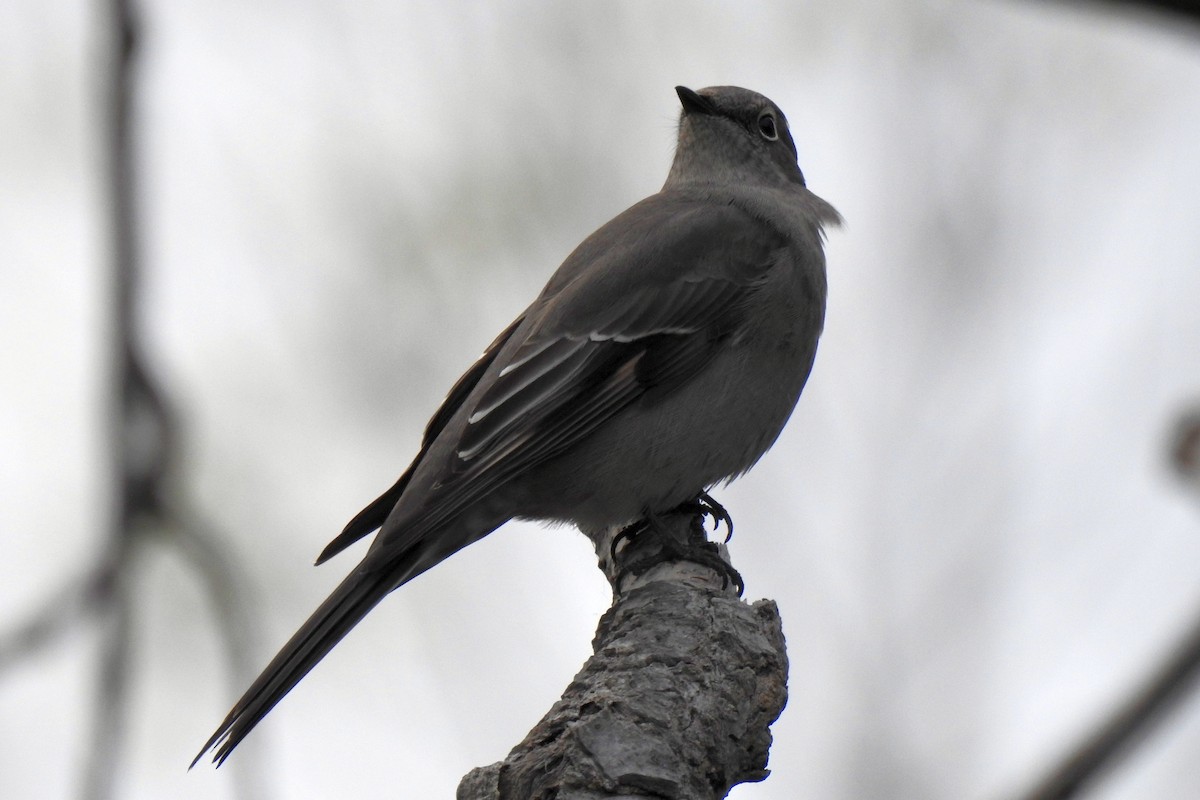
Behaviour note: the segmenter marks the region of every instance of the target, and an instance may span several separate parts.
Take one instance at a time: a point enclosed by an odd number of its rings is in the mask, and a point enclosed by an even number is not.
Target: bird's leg
[[[722,576],[722,589],[733,583],[740,597],[744,590],[743,578],[722,556],[718,545],[708,541],[704,522],[709,515],[731,527],[727,512],[703,493],[695,499],[665,514],[647,513],[646,517],[621,530],[614,536],[610,550],[611,561],[617,568],[614,586],[620,587],[625,577],[642,575],[657,564],[678,561],[687,561],[707,567]],[[689,517],[686,525],[677,524],[681,515]]]

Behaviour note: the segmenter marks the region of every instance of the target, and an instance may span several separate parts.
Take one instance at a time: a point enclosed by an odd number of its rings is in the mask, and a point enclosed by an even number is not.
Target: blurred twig
[[[1109,4],[1130,7],[1150,9],[1161,12],[1167,12],[1195,22],[1200,22],[1200,6],[1193,0],[1104,0]]]
[[[1142,8],[1152,8],[1152,10],[1168,12],[1195,22],[1200,22],[1200,6],[1196,5],[1195,0],[1105,0],[1112,4],[1120,6],[1132,6]]]
[[[1194,496],[1200,499],[1200,404],[1181,414],[1172,431],[1169,453],[1170,466]]]
[[[1146,737],[1154,725],[1160,723],[1185,699],[1200,675],[1200,613],[1196,613],[1191,626],[1165,660],[1134,694],[1029,792],[1020,796],[1024,800],[1062,800],[1078,797],[1101,776],[1111,771],[1119,760],[1130,753],[1134,746]],[[1171,466],[1193,492],[1200,498],[1200,407],[1183,414],[1175,426],[1168,449]]]
[[[73,624],[86,618],[88,614],[98,606],[100,596],[106,591],[105,584],[110,580],[111,572],[107,564],[102,563],[88,573],[69,582],[17,627],[0,635],[0,673],[30,655],[50,645],[52,641],[67,631]]]
[[[1194,0],[1087,0],[1083,2],[1079,0],[1071,0],[1071,5],[1081,5],[1104,6],[1116,9],[1127,9],[1135,11],[1142,11],[1161,16],[1165,20],[1179,20],[1190,23],[1200,23],[1200,5]]]
[[[1187,695],[1200,672],[1200,613],[1194,624],[1164,663],[1133,696],[1081,744],[1058,764],[1033,790],[1021,795],[1021,800],[1062,800],[1078,797],[1100,777],[1110,772],[1121,758],[1129,754],[1134,745],[1142,741],[1156,723],[1160,723]]]
[[[131,642],[131,593],[128,584],[132,576],[118,559],[108,571],[112,578],[104,592],[98,598],[108,627],[102,639],[99,667],[96,678],[96,706],[91,728],[91,743],[86,755],[81,793],[84,800],[102,800],[113,796],[116,763],[125,730]]]
[[[34,655],[72,627],[97,618],[104,629],[95,687],[96,704],[81,790],[84,800],[105,800],[113,796],[128,707],[136,560],[151,533],[175,549],[199,575],[212,601],[234,684],[249,680],[251,621],[245,610],[245,582],[235,562],[225,557],[220,536],[195,514],[168,500],[178,426],[162,392],[148,369],[136,329],[139,269],[135,168],[132,115],[140,29],[130,0],[109,0],[112,49],[105,88],[105,139],[113,288],[109,451],[114,493],[105,546],[96,563],[86,574],[68,582],[25,622],[0,638],[0,670]],[[266,796],[252,762],[243,762],[234,773],[238,795],[245,798]]]

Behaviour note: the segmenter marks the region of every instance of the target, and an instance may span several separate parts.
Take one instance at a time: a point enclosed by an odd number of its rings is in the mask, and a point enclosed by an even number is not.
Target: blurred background
[[[243,572],[256,629],[249,658],[255,672],[361,556],[364,545],[316,570],[310,563],[345,522],[407,467],[426,421],[449,387],[585,235],[661,185],[673,154],[677,85],[739,84],[766,93],[788,113],[809,187],[839,208],[848,224],[829,236],[830,311],[815,371],[787,431],[754,473],[716,495],[737,519],[732,554],[752,598],[779,602],[791,655],[790,703],[775,728],[769,781],[734,789],[734,798],[1015,798],[1140,685],[1200,615],[1200,502],[1168,462],[1172,427],[1200,395],[1200,25],[1102,3],[828,0],[800,4],[356,2],[184,0],[142,4],[134,115],[142,286],[135,321],[147,364],[177,416],[170,502],[190,510]],[[584,660],[610,594],[587,541],[575,531],[512,523],[391,596],[277,708],[221,771],[185,767],[244,686],[230,676],[207,586],[169,534],[145,539],[126,575],[129,651],[123,724],[94,736],[99,664],[115,623],[93,614],[33,647],[7,651],[0,674],[0,798],[86,797],[85,765],[99,740],[115,798],[449,797],[467,769],[502,759],[557,698]],[[104,132],[113,31],[109,6],[59,0],[0,0],[0,339],[0,634],[20,629],[106,554],[112,515],[112,246]],[[1200,698],[1193,691],[1088,797],[1200,798]]]

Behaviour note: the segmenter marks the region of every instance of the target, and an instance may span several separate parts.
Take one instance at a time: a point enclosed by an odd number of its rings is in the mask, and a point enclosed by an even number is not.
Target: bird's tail
[[[238,701],[192,762],[191,768],[208,752],[214,748],[213,761],[219,766],[265,715],[385,596],[397,585],[386,571],[366,571],[360,564],[333,592],[292,637]]]

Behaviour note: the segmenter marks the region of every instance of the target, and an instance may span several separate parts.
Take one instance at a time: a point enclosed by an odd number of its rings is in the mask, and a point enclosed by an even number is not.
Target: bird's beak
[[[715,107],[709,99],[686,87],[682,86],[676,86],[675,89],[682,105],[686,113],[697,113],[709,115],[714,115],[718,112]]]

